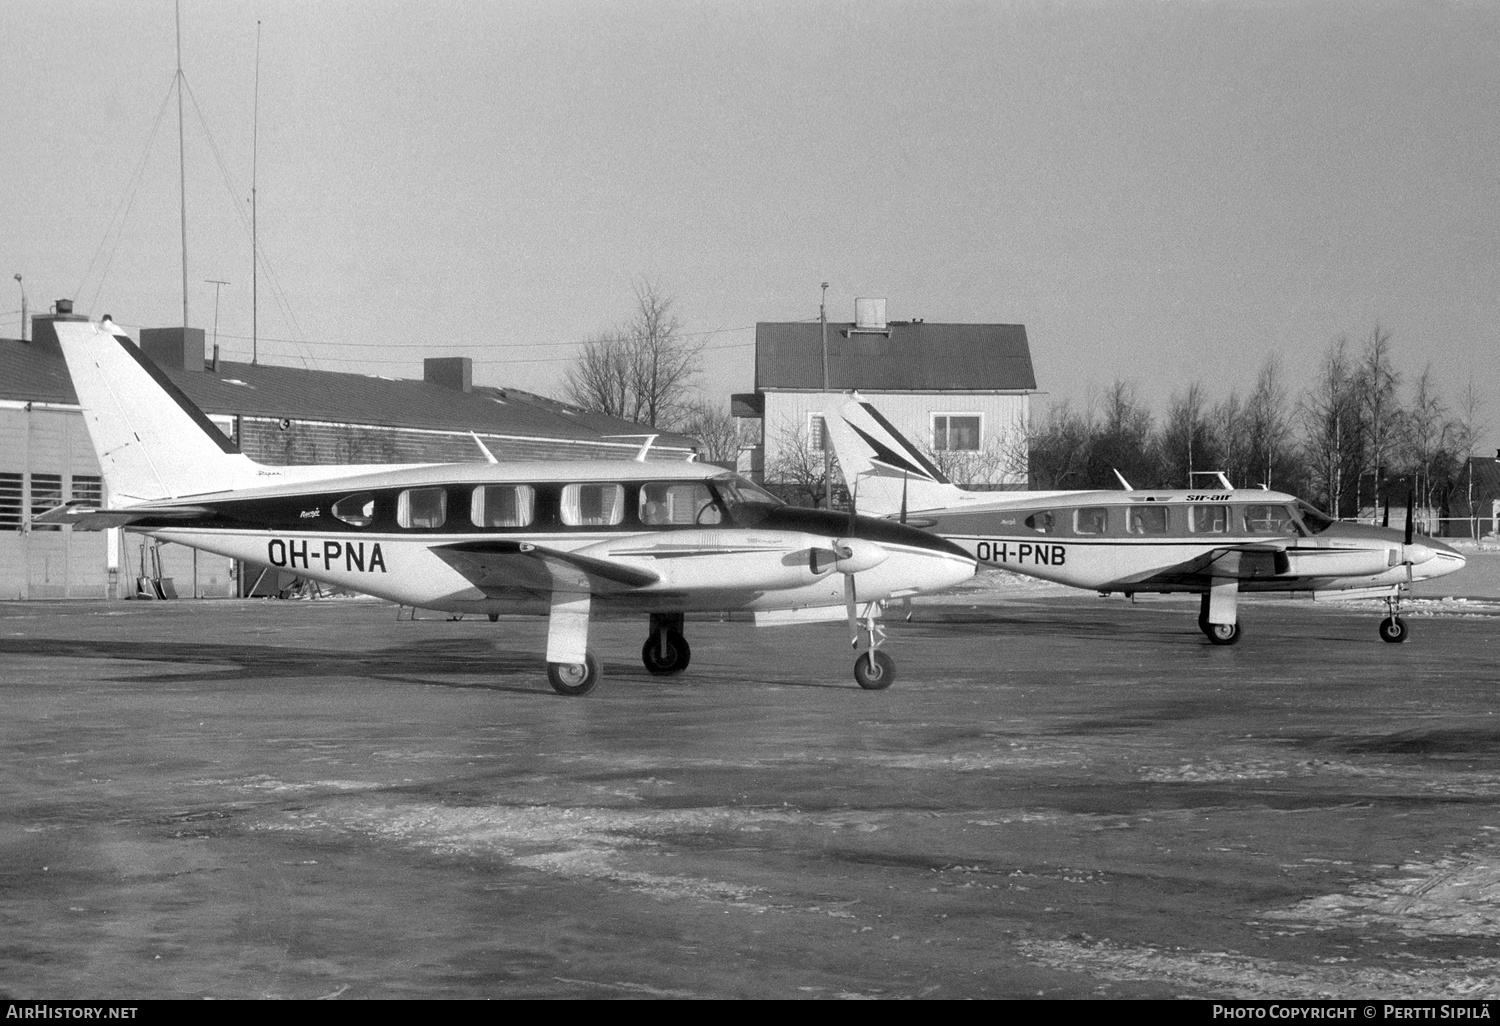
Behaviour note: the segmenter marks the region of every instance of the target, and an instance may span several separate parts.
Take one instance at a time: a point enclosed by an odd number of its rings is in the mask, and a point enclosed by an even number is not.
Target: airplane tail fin
[[[243,454],[172,381],[123,334],[106,321],[102,326],[87,322],[58,322],[55,327],[113,505],[208,494],[254,483],[259,466]]]
[[[914,512],[956,505],[966,493],[953,483],[910,441],[906,438],[869,403],[855,394],[837,409],[825,411],[824,423],[851,492],[857,487],[860,513],[877,516],[898,515],[904,510]]]

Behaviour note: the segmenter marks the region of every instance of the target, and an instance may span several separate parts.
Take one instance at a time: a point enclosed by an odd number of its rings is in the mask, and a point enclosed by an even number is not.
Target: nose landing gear
[[[1389,643],[1401,643],[1406,642],[1409,632],[1406,622],[1399,616],[1402,595],[1400,590],[1385,599],[1388,616],[1380,622],[1378,630],[1382,641]]]
[[[879,648],[886,638],[886,631],[879,621],[879,603],[871,602],[866,605],[863,617],[855,621],[856,633],[851,644],[858,647],[861,633],[867,638],[867,649],[857,657],[854,668],[854,676],[860,687],[866,690],[883,690],[895,683],[896,673],[895,661]]]

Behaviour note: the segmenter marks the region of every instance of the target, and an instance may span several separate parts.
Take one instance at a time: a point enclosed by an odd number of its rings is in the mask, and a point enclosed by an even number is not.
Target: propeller
[[[1390,507],[1389,496],[1387,496],[1384,507],[1381,526],[1384,528],[1389,528],[1389,517]]]
[[[1412,545],[1414,534],[1414,490],[1409,490],[1407,504],[1404,540],[1404,544],[1408,546]]]

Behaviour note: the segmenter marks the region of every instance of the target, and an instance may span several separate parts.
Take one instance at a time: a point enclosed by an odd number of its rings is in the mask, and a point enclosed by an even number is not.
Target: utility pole
[[[27,341],[27,329],[28,313],[27,298],[22,275],[16,272],[14,279],[20,287],[21,291],[21,341]]]
[[[832,510],[831,457],[828,445],[826,417],[826,401],[830,386],[829,378],[827,325],[826,314],[826,293],[830,283],[825,282],[821,284],[822,294],[820,301],[820,319],[822,342],[822,358],[823,388],[825,408],[821,441],[823,452],[825,487],[825,509]]]
[[[227,281],[209,279],[204,282],[216,284],[212,358],[212,370],[217,374],[219,358],[219,345],[217,341],[217,331],[219,319],[219,304],[220,290],[222,286],[232,284]]]
[[[189,323],[189,312],[185,180],[185,148],[183,122],[183,74],[181,60],[180,1],[175,5],[176,19],[176,43],[177,63],[175,79],[178,100],[179,118],[180,217],[181,227],[182,270],[183,329],[185,333]]]
[[[252,187],[251,191],[252,225],[252,365],[258,364],[258,253],[257,208],[258,136],[258,91],[260,60],[261,22],[257,20],[257,37],[254,94],[252,150]]]

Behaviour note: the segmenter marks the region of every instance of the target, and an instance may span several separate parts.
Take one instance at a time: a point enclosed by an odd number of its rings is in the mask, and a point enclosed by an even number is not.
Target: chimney
[[[54,326],[56,322],[87,321],[87,316],[73,313],[73,301],[69,299],[57,299],[54,304],[53,313],[31,316],[31,336],[30,344],[40,350],[45,350],[60,356],[61,352]]]
[[[856,298],[855,303],[856,309],[855,328],[861,331],[882,332],[887,331],[886,300],[883,296],[879,298]]]
[[[468,357],[451,357],[447,358],[424,358],[424,382],[468,393],[472,391],[472,359]]]
[[[171,327],[167,328],[143,328],[140,332],[140,349],[156,364],[167,369],[203,372],[205,368],[205,330],[200,328]]]

